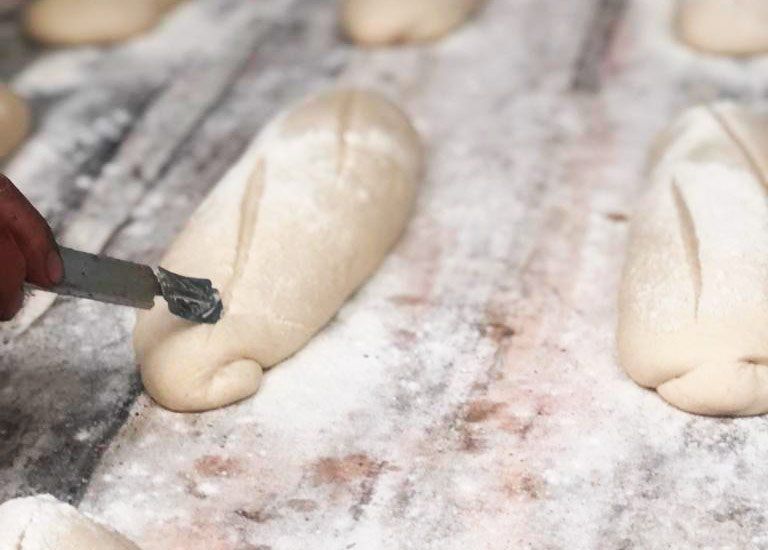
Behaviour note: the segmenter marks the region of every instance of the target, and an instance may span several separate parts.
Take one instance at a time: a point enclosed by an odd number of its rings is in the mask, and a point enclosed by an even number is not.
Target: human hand
[[[0,173],[0,321],[8,321],[20,310],[23,303],[23,283],[27,281],[43,288],[48,288],[59,282],[63,275],[63,266],[58,249],[50,228],[45,220],[8,178]]]

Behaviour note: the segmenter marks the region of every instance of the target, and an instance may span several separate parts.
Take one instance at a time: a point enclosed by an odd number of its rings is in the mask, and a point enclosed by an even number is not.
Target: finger
[[[22,286],[26,276],[26,261],[13,236],[7,231],[0,231],[0,321],[8,321],[20,310],[23,302],[23,290]]]
[[[27,280],[42,287],[49,287],[59,282],[63,274],[63,268],[57,246],[47,222],[12,183],[8,178],[0,174],[0,228],[4,227],[9,229],[26,261]]]

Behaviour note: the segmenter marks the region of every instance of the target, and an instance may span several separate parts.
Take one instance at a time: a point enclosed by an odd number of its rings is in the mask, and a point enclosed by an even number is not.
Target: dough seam
[[[253,171],[248,180],[240,206],[240,216],[235,257],[232,274],[222,291],[222,301],[225,307],[224,314],[226,314],[226,308],[229,303],[250,256],[250,251],[255,226],[258,220],[258,213],[264,188],[265,162],[263,158],[258,158]],[[212,380],[217,375],[217,370],[211,371],[200,371],[200,380],[207,378]],[[219,327],[215,325],[205,338],[208,345]],[[252,361],[259,363],[255,358],[243,357]]]
[[[702,289],[702,272],[700,252],[700,244],[694,219],[690,208],[681,190],[678,181],[673,179],[671,188],[674,201],[677,211],[680,230],[694,291],[694,319],[698,320]]]
[[[760,369],[768,369],[768,363],[758,363],[754,362],[749,358],[740,358],[735,360],[738,369],[749,368],[753,375]],[[665,391],[682,379],[695,372],[696,366],[687,371],[669,379],[655,388],[657,392],[663,396]],[[688,402],[695,402],[702,403],[701,399],[690,392],[687,387],[682,387],[678,385],[674,387],[676,392],[685,396]],[[747,405],[741,404],[739,409],[744,410],[751,410],[755,404],[759,402],[759,396],[755,392],[752,398]],[[730,416],[737,413],[733,411],[727,411],[719,415]],[[768,362],[768,358],[761,359]]]

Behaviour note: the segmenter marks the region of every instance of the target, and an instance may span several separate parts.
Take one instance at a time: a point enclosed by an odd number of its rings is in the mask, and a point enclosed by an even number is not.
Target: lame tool
[[[161,268],[156,272],[148,266],[60,247],[64,270],[62,281],[54,287],[43,290],[66,296],[71,296],[142,309],[153,309],[155,296],[163,296],[171,313],[191,322],[214,324],[220,319],[223,307],[219,293],[213,286],[210,280],[182,276]]]

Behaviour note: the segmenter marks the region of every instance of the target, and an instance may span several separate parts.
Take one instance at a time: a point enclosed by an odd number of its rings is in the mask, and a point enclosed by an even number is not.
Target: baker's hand
[[[23,290],[22,286],[25,281],[47,288],[59,282],[63,275],[63,266],[59,252],[51,231],[45,220],[13,184],[8,178],[0,173],[0,321],[10,320],[21,308],[23,301]]]

